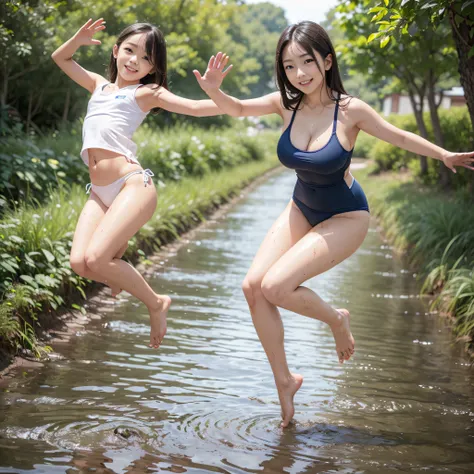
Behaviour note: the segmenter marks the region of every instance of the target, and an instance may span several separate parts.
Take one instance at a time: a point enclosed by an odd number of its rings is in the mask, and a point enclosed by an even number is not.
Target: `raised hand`
[[[232,68],[232,64],[225,70],[224,70],[229,60],[229,56],[219,51],[216,56],[212,56],[209,61],[207,69],[203,77],[198,70],[192,70],[201,88],[206,92],[212,90],[219,89],[224,79]]]
[[[474,152],[468,152],[466,153],[450,153],[446,156],[442,160],[445,165],[452,171],[456,173],[455,166],[461,166],[474,171],[474,166],[470,166],[474,163]]]
[[[90,19],[80,28],[74,36],[75,40],[81,45],[97,45],[101,44],[101,40],[93,39],[93,37],[97,32],[106,29],[104,18],[101,18],[95,21]]]

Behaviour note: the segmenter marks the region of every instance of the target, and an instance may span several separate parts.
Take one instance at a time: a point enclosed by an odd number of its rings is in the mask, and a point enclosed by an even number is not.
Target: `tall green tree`
[[[432,29],[436,30],[440,25],[445,24],[449,25],[456,48],[458,59],[458,68],[461,84],[464,90],[472,124],[474,129],[474,0],[383,0],[375,3],[370,12],[374,14],[372,20],[379,25],[379,30],[373,34],[372,39],[379,39],[383,47],[393,38],[401,34],[412,35]]]
[[[0,5],[0,46],[2,50],[0,57],[0,104],[3,110],[8,108],[25,122],[27,129],[34,124],[33,117],[44,104],[44,95],[33,87],[28,92],[21,89],[21,82],[30,81],[35,84],[34,78],[40,76],[46,76],[45,67],[49,60],[47,52],[54,36],[54,31],[50,19],[58,5],[58,1],[44,0],[31,0],[27,1],[11,0],[4,0]]]
[[[239,28],[233,28],[230,33],[234,41],[245,44],[247,50],[246,56],[255,60],[258,66],[258,80],[249,87],[248,97],[255,97],[263,95],[275,90],[276,84],[274,77],[275,54],[278,40],[281,34],[288,24],[284,11],[282,8],[268,2],[246,5],[238,23]]]
[[[337,7],[333,7],[326,15],[326,19],[321,24],[328,33],[335,48],[337,56],[338,63],[345,88],[351,95],[355,95],[365,102],[380,110],[383,100],[383,95],[382,91],[389,79],[380,79],[376,81],[372,80],[368,72],[350,66],[350,61],[346,61],[347,56],[341,53],[345,50],[347,40],[343,29],[338,21],[339,16]]]
[[[26,129],[42,130],[73,122],[84,114],[88,97],[88,92],[75,85],[50,59],[51,52],[73,35],[90,16],[106,18],[108,28],[97,36],[103,44],[78,50],[74,56],[81,65],[90,70],[106,75],[110,54],[118,33],[129,24],[139,21],[147,21],[157,25],[165,34],[168,52],[168,72],[170,88],[175,93],[193,98],[204,97],[192,73],[193,68],[204,70],[210,56],[220,50],[231,55],[234,69],[226,82],[226,90],[235,95],[251,95],[254,85],[267,84],[273,68],[265,54],[260,58],[261,49],[255,32],[260,29],[266,48],[275,47],[277,41],[268,40],[274,29],[281,27],[284,20],[283,10],[273,7],[257,9],[252,21],[248,21],[248,7],[238,0],[160,0],[153,2],[145,0],[28,0],[3,0],[0,4],[0,90],[1,118],[14,117],[21,121]],[[0,123],[1,131],[5,133],[7,120]]]
[[[344,30],[347,43],[340,48],[342,55],[351,67],[370,74],[370,80],[377,82],[387,78],[396,78],[398,87],[406,91],[409,95],[421,137],[428,138],[427,126],[424,120],[424,99],[427,97],[436,141],[442,147],[443,139],[439,124],[438,109],[440,101],[435,98],[439,83],[453,76],[455,60],[455,53],[450,41],[446,39],[447,30],[441,24],[437,30],[431,30],[418,35],[394,37],[384,43],[382,48],[374,41],[375,35],[369,34],[373,29],[369,12],[374,4],[372,0],[353,0],[349,4],[345,2],[338,7],[339,21]],[[439,171],[441,183],[446,186],[449,184],[449,174],[441,167]],[[427,157],[420,157],[421,174],[427,174]]]

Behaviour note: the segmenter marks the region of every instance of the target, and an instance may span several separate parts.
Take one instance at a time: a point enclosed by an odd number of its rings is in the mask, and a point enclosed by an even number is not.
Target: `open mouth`
[[[306,86],[312,83],[313,79],[311,79],[307,81],[299,82],[300,87],[301,86]]]
[[[125,66],[126,70],[132,73],[134,73],[138,72],[137,70],[130,67],[126,65]]]

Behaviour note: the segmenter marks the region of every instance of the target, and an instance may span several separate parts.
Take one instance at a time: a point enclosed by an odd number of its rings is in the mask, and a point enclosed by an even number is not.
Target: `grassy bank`
[[[0,222],[0,240],[3,246],[2,265],[7,267],[13,279],[13,285],[4,286],[4,297],[0,304],[0,350],[9,357],[20,348],[28,348],[38,355],[43,349],[37,340],[42,326],[48,325],[58,313],[68,309],[81,309],[91,282],[80,278],[71,271],[69,264],[69,254],[76,221],[86,199],[83,186],[75,185],[69,188],[60,188],[51,194],[47,203],[40,206],[22,205]],[[124,258],[134,264],[146,258],[146,254],[155,251],[204,219],[205,215],[229,199],[252,180],[278,164],[274,151],[274,135],[270,134],[261,138],[268,151],[262,159],[246,162],[233,167],[208,172],[198,177],[184,177],[178,182],[170,181],[157,186],[159,196],[157,209],[153,217],[130,242]]]
[[[204,129],[188,126],[160,129],[145,123],[133,136],[138,148],[137,155],[142,166],[154,170],[156,182],[178,181],[187,176],[202,176],[209,172],[223,169],[260,159],[265,153],[263,147],[268,144],[265,138],[273,134],[255,134],[255,129],[248,130],[244,121],[236,121],[232,128],[216,129]],[[82,143],[81,124],[77,123],[67,129],[50,133],[43,137],[33,137],[25,136],[0,138],[0,218],[4,212],[16,209],[17,205],[25,202],[42,203],[48,200],[51,193],[59,187],[87,183],[89,179],[88,170],[79,157]]]
[[[474,237],[474,209],[472,205],[472,197],[458,193],[447,195],[438,188],[423,186],[408,174],[388,173],[377,176],[370,176],[364,169],[357,176],[367,194],[373,215],[379,218],[386,235],[398,251],[405,252],[423,280],[422,293],[432,295],[431,308],[453,318],[453,329],[456,335],[464,339],[472,351],[474,335],[474,248],[472,244]]]

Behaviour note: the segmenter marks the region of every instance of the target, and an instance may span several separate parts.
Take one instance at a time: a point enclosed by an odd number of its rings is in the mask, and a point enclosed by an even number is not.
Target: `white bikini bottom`
[[[122,189],[126,181],[132,176],[136,174],[143,173],[144,185],[147,186],[150,179],[155,174],[149,169],[144,170],[139,170],[133,171],[129,173],[110,184],[105,186],[100,186],[90,183],[86,184],[86,194],[89,194],[91,189],[98,196],[105,206],[110,207],[115,199]]]

